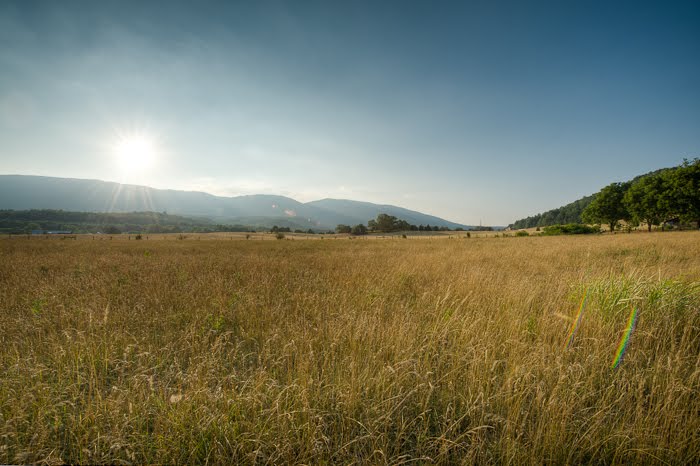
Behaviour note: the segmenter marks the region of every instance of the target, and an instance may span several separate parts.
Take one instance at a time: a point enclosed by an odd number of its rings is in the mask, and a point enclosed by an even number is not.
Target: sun
[[[128,134],[120,137],[114,148],[117,164],[122,171],[131,174],[148,171],[154,164],[156,159],[157,150],[153,139],[144,134]]]

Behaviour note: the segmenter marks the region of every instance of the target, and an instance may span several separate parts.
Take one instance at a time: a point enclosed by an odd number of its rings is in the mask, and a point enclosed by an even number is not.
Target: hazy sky
[[[305,201],[328,197],[395,204],[468,224],[507,224],[522,217],[563,205],[614,181],[620,181],[700,155],[700,2],[536,1],[501,2],[383,1],[194,2],[48,1],[0,1],[0,173],[42,175],[124,181],[161,188],[194,189],[224,195],[275,193]],[[136,138],[151,145],[152,163],[119,163],[120,150]]]

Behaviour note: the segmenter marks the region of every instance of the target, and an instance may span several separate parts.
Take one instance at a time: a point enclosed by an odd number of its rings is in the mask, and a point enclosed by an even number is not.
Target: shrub
[[[121,230],[117,227],[112,225],[105,227],[104,232],[105,234],[109,234],[113,235],[120,234],[121,232]]]
[[[529,233],[526,231],[519,231],[515,233],[516,238],[517,237],[524,237],[529,236]]]
[[[285,238],[285,237],[284,233],[280,232],[279,232],[277,233],[276,233],[275,237],[277,240],[281,240]]]
[[[367,228],[366,226],[362,224],[358,224],[358,225],[353,226],[351,230],[351,234],[356,235],[366,235],[367,233]]]
[[[600,233],[600,226],[591,226],[583,224],[573,223],[562,225],[553,225],[544,227],[543,234],[548,236],[555,235],[587,234]]]

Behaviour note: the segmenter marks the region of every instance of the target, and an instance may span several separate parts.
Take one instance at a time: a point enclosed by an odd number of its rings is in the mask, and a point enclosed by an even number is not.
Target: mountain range
[[[258,227],[270,227],[274,225],[305,229],[332,229],[339,224],[353,225],[362,224],[382,213],[394,216],[411,224],[467,229],[471,227],[434,216],[391,205],[385,205],[342,199],[325,199],[303,203],[288,197],[264,194],[229,197],[217,196],[202,192],[157,189],[148,187],[96,180],[20,175],[0,175],[0,209],[24,210],[35,209],[55,209],[90,212],[137,212],[148,211],[207,218],[215,222],[240,224]]]

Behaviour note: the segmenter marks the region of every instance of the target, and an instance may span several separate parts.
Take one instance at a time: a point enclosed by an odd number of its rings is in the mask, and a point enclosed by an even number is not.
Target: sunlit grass
[[[446,463],[688,463],[700,453],[700,233],[683,233],[582,237],[470,238],[368,241],[227,241],[206,239],[122,241],[16,239],[0,241],[0,462],[165,463],[399,463],[411,461]],[[636,327],[619,368],[609,367],[629,319],[631,305],[638,309]],[[570,346],[564,348],[585,291],[589,297]]]

